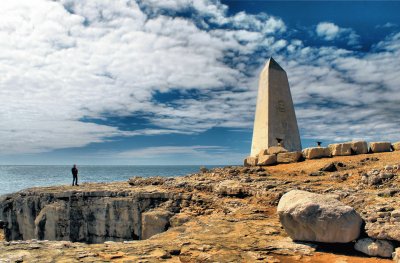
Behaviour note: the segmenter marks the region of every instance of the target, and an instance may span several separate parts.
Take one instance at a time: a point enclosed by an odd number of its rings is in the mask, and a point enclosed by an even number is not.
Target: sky
[[[240,164],[250,150],[259,73],[270,55],[287,71],[297,117],[303,148],[315,145],[316,140],[325,144],[361,139],[369,141],[400,141],[400,1],[293,1],[155,0],[3,0],[0,11],[0,164],[124,164],[128,165],[203,164]]]

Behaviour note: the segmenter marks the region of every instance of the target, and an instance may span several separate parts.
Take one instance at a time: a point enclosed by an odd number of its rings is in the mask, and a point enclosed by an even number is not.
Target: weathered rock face
[[[392,254],[394,250],[394,248],[391,242],[383,240],[374,240],[370,238],[364,238],[359,240],[358,240],[355,245],[355,249],[361,252],[370,256],[374,256],[387,257],[387,258],[392,257]]]
[[[332,156],[344,156],[351,155],[352,153],[352,144],[350,143],[338,143],[336,144],[332,144],[328,145],[328,147],[330,150]]]
[[[303,157],[307,159],[314,159],[321,158],[330,157],[330,152],[329,148],[325,147],[309,147],[311,148],[307,148],[302,151]]]
[[[162,193],[103,191],[78,192],[72,191],[59,193],[26,191],[6,196],[0,201],[0,220],[5,221],[5,235],[7,240],[23,240],[32,239],[63,240],[93,243],[98,243],[110,240],[111,241],[136,240],[141,239],[144,232],[146,238],[158,231],[158,229],[152,229],[147,224],[143,233],[143,219],[150,220],[148,216],[142,217],[143,212],[167,204],[171,210],[179,210],[182,197],[176,194]],[[163,224],[166,219],[162,219],[158,224]],[[153,218],[152,222],[157,221]]]
[[[163,209],[157,209],[155,210],[154,210],[142,213],[142,230],[141,239],[147,239],[155,235],[163,232],[167,230],[170,224],[168,220],[172,217],[173,213],[170,212]]]
[[[371,151],[375,153],[382,152],[390,152],[391,150],[391,143],[389,142],[371,142],[370,145]]]
[[[360,229],[362,222],[361,218],[352,207],[348,206],[333,198],[322,195],[299,190],[293,190],[283,195],[280,200],[277,209],[280,221],[288,234],[293,240],[304,241],[312,241],[332,243],[346,243],[357,239],[360,233]]]

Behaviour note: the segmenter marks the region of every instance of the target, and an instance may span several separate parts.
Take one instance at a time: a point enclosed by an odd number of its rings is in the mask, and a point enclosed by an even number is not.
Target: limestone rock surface
[[[297,162],[301,159],[302,155],[302,153],[300,152],[294,151],[296,152],[289,152],[281,153],[277,154],[277,162],[280,163],[290,163]]]
[[[30,239],[47,240],[66,240],[75,242],[98,243],[109,241],[137,240],[142,238],[142,213],[165,204],[175,211],[179,211],[183,196],[165,192],[150,193],[146,192],[124,191],[117,188],[111,190],[104,189],[80,190],[73,190],[53,192],[49,191],[36,192],[32,190],[17,193],[7,196],[0,201],[0,218],[7,221],[5,229],[6,240],[26,240]]]
[[[238,197],[245,196],[249,193],[248,192],[245,186],[239,182],[234,180],[224,180],[215,186],[214,191],[216,193],[219,195],[224,196],[234,196]]]
[[[307,148],[302,151],[303,157],[307,159],[314,159],[321,158],[330,157],[330,151],[328,147],[309,147],[311,148]]]
[[[261,155],[258,157],[258,161],[257,165],[262,166],[272,165],[277,163],[277,156],[274,154],[270,154],[272,155]]]
[[[368,153],[368,143],[365,141],[355,141],[351,142],[351,148],[355,154],[364,154]]]
[[[391,150],[391,143],[389,142],[371,142],[370,144],[370,148],[373,153],[386,152],[390,152]]]
[[[350,143],[335,143],[337,144],[332,144],[328,145],[328,147],[330,150],[332,156],[345,156],[350,155],[352,154],[351,149],[352,151],[352,144]]]
[[[362,221],[361,217],[357,213],[352,207],[348,206],[333,198],[327,196],[299,190],[292,190],[281,197],[277,209],[280,221],[287,233],[293,240],[302,241],[311,241],[333,243],[345,243],[350,242],[358,238]]]

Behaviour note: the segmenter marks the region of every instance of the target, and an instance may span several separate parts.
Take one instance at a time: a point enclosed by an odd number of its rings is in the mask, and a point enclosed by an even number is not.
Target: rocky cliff
[[[33,188],[2,197],[0,201],[0,214],[7,241],[0,242],[0,259],[9,262],[100,262],[104,261],[121,262],[341,262],[391,262],[392,259],[378,258],[374,256],[388,256],[396,247],[399,253],[393,255],[395,259],[399,260],[400,234],[399,208],[400,187],[399,168],[400,152],[391,152],[337,157],[264,167],[233,167],[217,168],[182,177],[170,178],[133,178],[127,182],[100,184],[83,184],[79,187],[65,186]],[[330,198],[311,198],[306,202],[289,202],[297,207],[293,210],[283,207],[282,211],[289,217],[294,210],[300,216],[302,212],[314,220],[328,219],[330,223],[319,222],[321,226],[304,227],[302,231],[311,229],[317,234],[324,234],[324,227],[331,231],[331,226],[340,229],[347,221],[333,220],[333,215],[346,220],[348,211],[357,213],[362,220],[362,224],[353,224],[360,229],[353,237],[338,241],[348,243],[313,242],[313,237],[307,241],[295,242],[290,238],[292,234],[279,218],[276,208],[283,195],[294,190],[299,190]],[[331,205],[332,198],[341,203],[343,210]],[[307,235],[302,232],[299,239]]]
[[[169,219],[174,213],[178,213],[182,206],[188,205],[191,196],[178,193],[170,193],[163,191],[146,191],[116,184],[103,185],[99,184],[88,184],[81,188],[71,188],[67,187],[30,189],[2,197],[0,201],[0,218],[4,223],[5,236],[7,240],[27,240],[31,239],[48,240],[62,240],[75,242],[100,243],[107,241],[117,241],[145,239],[160,232],[164,232],[169,226]]]

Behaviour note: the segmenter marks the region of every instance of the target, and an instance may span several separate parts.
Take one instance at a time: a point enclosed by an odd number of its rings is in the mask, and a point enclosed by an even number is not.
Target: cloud
[[[118,157],[125,158],[151,158],[158,157],[176,155],[174,154],[185,155],[183,154],[198,156],[209,156],[210,152],[216,152],[226,151],[226,149],[222,147],[218,146],[210,146],[197,145],[193,146],[168,146],[150,147],[138,149],[133,150],[125,151],[118,153]]]
[[[317,25],[316,30],[317,35],[324,38],[326,40],[332,40],[336,38],[339,35],[340,29],[338,26],[333,23],[327,22],[322,22]]]
[[[201,0],[154,1],[74,1],[17,0],[4,2],[0,13],[0,97],[2,104],[0,108],[0,154],[39,152],[72,147],[81,147],[91,143],[99,143],[123,136],[200,133],[214,127],[241,128],[250,129],[253,121],[259,73],[266,59],[272,54],[288,73],[303,138],[322,138],[326,140],[345,140],[364,137],[371,139],[399,139],[398,128],[399,77],[400,35],[394,34],[378,43],[368,53],[356,52],[331,46],[308,47],[302,39],[291,39],[290,30],[282,19],[261,13],[256,15],[241,12],[229,16],[226,6],[217,1]],[[328,42],[343,38],[350,46],[358,43],[358,35],[353,31],[328,22],[322,22],[316,26],[316,33]],[[187,153],[193,155],[220,149],[192,146],[187,148],[149,148],[139,151],[120,153],[127,158],[148,153]],[[123,117],[141,115],[153,128],[123,129],[112,123],[107,123],[107,117]],[[186,94],[167,100],[156,100],[156,94]]]
[[[153,101],[153,95],[156,91],[165,93],[175,89],[181,91],[195,89],[204,94],[230,87],[244,88],[247,83],[247,71],[251,55],[269,39],[265,36],[284,29],[283,22],[279,19],[267,16],[247,16],[248,22],[243,25],[236,24],[234,30],[225,30],[216,25],[213,29],[201,27],[198,22],[232,25],[240,18],[225,16],[226,7],[216,1],[146,1],[147,12],[142,10],[143,2],[127,1],[95,1],[85,2],[68,0],[58,1],[35,0],[30,1],[17,0],[5,3],[0,11],[0,37],[2,45],[0,72],[0,98],[3,103],[0,112],[1,119],[0,128],[3,140],[0,146],[1,153],[37,152],[70,147],[79,147],[95,142],[102,142],[117,136],[132,136],[150,131],[124,131],[110,125],[82,122],[84,118],[101,119],[105,116],[127,116],[146,111],[151,121],[160,127],[156,132],[175,132],[177,127],[182,133],[203,131],[225,120],[218,114],[212,114],[197,101],[190,105],[182,102],[181,109]],[[160,9],[178,11],[187,8],[196,9],[196,18],[188,18],[161,12]],[[188,110],[200,110],[196,115],[204,112],[204,120],[195,120],[192,112],[184,113]],[[247,28],[260,29],[261,33]]]
[[[331,41],[339,38],[347,40],[347,44],[350,45],[355,45],[359,44],[359,36],[353,29],[347,28],[342,28],[333,23],[329,22],[320,22],[316,27],[316,34],[320,37],[327,41]]]

